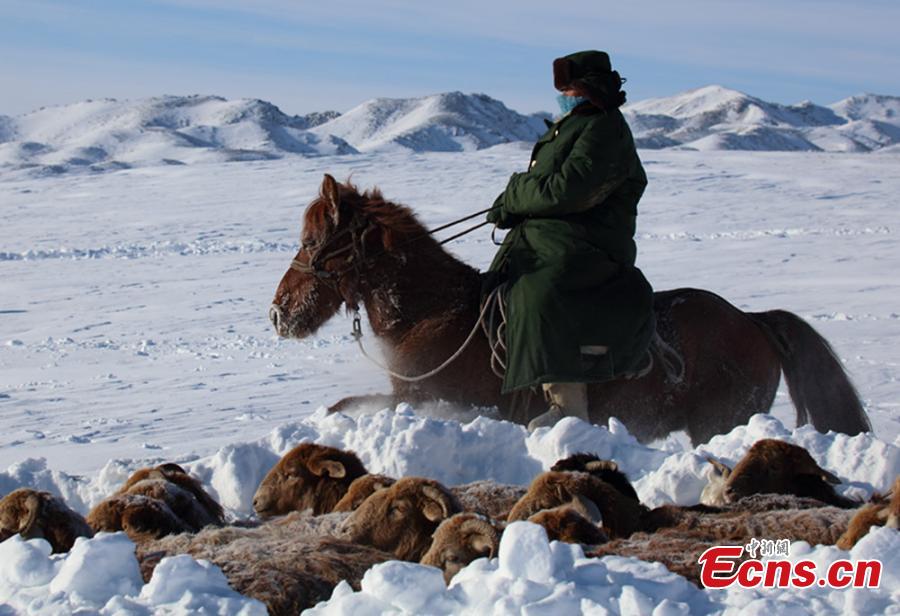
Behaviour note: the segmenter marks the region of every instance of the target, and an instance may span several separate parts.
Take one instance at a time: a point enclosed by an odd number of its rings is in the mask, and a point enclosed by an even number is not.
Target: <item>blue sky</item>
[[[211,94],[268,99],[290,114],[329,109],[345,111],[372,96],[414,96],[445,91],[484,92],[525,113],[554,107],[550,66],[553,58],[572,51],[591,48],[609,50],[615,67],[628,79],[629,100],[667,95],[716,82],[773,101],[788,103],[809,99],[824,105],[861,91],[900,95],[900,3],[895,0],[755,0],[549,1],[427,0],[331,0],[314,2],[278,0],[0,0],[0,114],[16,115],[41,106],[102,97],[130,98],[163,94]]]

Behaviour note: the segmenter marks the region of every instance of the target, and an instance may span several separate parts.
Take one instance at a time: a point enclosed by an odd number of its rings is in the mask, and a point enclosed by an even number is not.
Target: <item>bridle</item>
[[[363,263],[365,259],[365,241],[369,233],[377,227],[362,215],[355,214],[349,225],[335,233],[322,242],[311,251],[306,263],[302,262],[296,256],[291,262],[289,268],[298,272],[315,276],[338,294],[344,301],[348,308],[355,311],[359,310],[357,297],[348,297],[341,291],[341,282],[344,275],[353,270],[357,275],[361,274]],[[323,265],[331,260],[347,253],[341,267],[334,270],[326,270]],[[349,233],[351,241],[345,245],[326,252],[326,249],[336,241]]]
[[[348,309],[359,313],[358,292],[349,297],[341,289],[342,278],[352,270],[360,277],[366,259],[365,244],[368,234],[377,228],[375,224],[360,213],[355,212],[350,224],[333,234],[310,251],[310,255],[305,264],[296,257],[291,261],[289,268],[298,272],[315,276],[342,298]],[[494,208],[488,208],[437,227],[407,240],[400,245],[407,245],[438,232],[491,211]],[[489,223],[485,221],[439,241],[438,245],[442,245],[469,233]],[[328,261],[347,254],[340,267],[327,271],[324,266]],[[342,246],[326,252],[329,246],[342,237],[350,234],[350,242]],[[388,253],[382,246],[381,250],[370,253],[371,258],[378,258]]]

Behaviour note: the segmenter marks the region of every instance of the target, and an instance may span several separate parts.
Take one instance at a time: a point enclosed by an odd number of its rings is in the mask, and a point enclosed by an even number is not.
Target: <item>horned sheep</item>
[[[372,493],[348,518],[344,526],[344,537],[352,542],[367,545],[393,553],[399,560],[418,561],[430,547],[432,535],[442,521],[463,510],[459,501],[449,490],[437,481],[416,477],[408,477],[397,480],[391,487]]]
[[[0,542],[18,533],[26,539],[41,538],[47,540],[53,552],[58,553],[70,551],[77,537],[93,537],[93,531],[82,516],[68,507],[62,499],[48,492],[24,488],[20,488],[8,494],[0,500]]]
[[[421,559],[421,563],[439,568],[443,571],[445,582],[448,583],[457,572],[474,560],[481,557],[493,558],[497,555],[502,528],[490,519],[479,514],[468,512],[456,514],[441,522],[434,534],[431,545]]]
[[[708,458],[713,467],[709,482],[701,496],[701,502],[708,505],[719,505],[737,500],[745,496],[758,493],[772,493],[789,494],[816,499],[827,504],[844,508],[855,508],[861,504],[837,494],[832,485],[842,483],[835,475],[819,466],[804,448],[776,439],[762,439],[755,442],[733,470],[719,461]]]
[[[850,521],[845,532],[839,539],[836,545],[840,548],[847,550],[851,549],[873,526],[884,526],[896,529],[900,528],[900,476],[895,481],[892,488],[890,498],[884,497],[876,497],[873,502],[861,508]]]
[[[571,502],[578,497],[583,497],[597,508],[605,532],[611,537],[625,537],[640,529],[640,517],[646,512],[646,508],[635,500],[627,496],[611,485],[591,474],[575,471],[548,471],[537,476],[530,485],[526,493],[510,512],[507,521],[524,520],[544,509],[551,509]]]

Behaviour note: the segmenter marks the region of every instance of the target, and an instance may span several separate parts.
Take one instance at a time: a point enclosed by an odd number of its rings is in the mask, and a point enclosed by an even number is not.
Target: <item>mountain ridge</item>
[[[470,151],[516,141],[532,142],[544,132],[549,113],[521,114],[485,94],[466,94],[457,91],[412,98],[371,98],[343,114],[331,111],[289,116],[272,103],[257,98],[229,99],[214,95],[162,96],[131,100],[101,99],[43,108],[15,117],[0,115],[0,172],[21,170],[37,175],[73,172],[91,172],[157,165],[270,159],[293,155],[307,156],[344,155],[383,151]],[[710,85],[665,97],[643,100],[622,107],[639,148],[655,149],[820,151],[837,152],[897,151],[900,140],[900,97],[875,94],[858,94],[824,107],[806,100],[792,105],[775,104],[723,86]]]

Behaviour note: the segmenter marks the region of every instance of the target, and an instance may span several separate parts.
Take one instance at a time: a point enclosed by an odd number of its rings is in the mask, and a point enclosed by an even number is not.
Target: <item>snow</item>
[[[568,453],[592,451],[618,462],[648,504],[697,502],[707,471],[706,454],[733,463],[757,438],[776,437],[800,444],[843,481],[838,490],[856,499],[885,488],[900,471],[897,346],[900,342],[895,197],[900,189],[896,153],[862,154],[666,151],[642,151],[650,181],[638,225],[639,264],[658,289],[694,286],[711,289],[747,312],[783,307],[805,318],[830,340],[860,391],[876,432],[852,437],[794,427],[791,403],[782,387],[772,412],[694,449],[678,434],[658,443],[638,444],[619,420],[590,427],[572,418],[529,435],[519,426],[495,420],[486,408],[456,420],[443,408],[372,408],[358,416],[326,416],[321,408],[347,395],[388,390],[388,378],[360,358],[341,315],[305,341],[279,340],[265,317],[275,287],[296,250],[301,210],[316,194],[324,172],[382,189],[390,199],[412,206],[430,227],[486,206],[528,158],[528,144],[510,143],[466,153],[369,152],[350,156],[291,157],[235,164],[149,166],[102,174],[29,175],[9,172],[0,178],[0,417],[0,495],[22,485],[53,491],[82,513],[116,488],[133,469],[165,460],[182,463],[222,501],[231,517],[247,517],[254,488],[278,457],[300,442],[311,441],[355,449],[370,470],[396,476],[422,474],[452,485],[486,478],[521,485]],[[702,591],[658,565],[622,558],[586,559],[574,547],[546,542],[527,529],[512,533],[499,559],[472,562],[446,591],[433,570],[398,562],[372,568],[360,594],[343,585],[323,611],[498,613],[612,612],[702,613],[774,610],[778,601],[825,613],[884,611],[897,604],[896,581],[876,591]],[[120,534],[81,541],[70,555],[50,555],[46,542],[13,538],[0,545],[0,601],[16,611],[63,613],[84,609],[110,613],[186,612],[251,613],[261,607],[231,593],[216,568],[185,557],[165,561],[149,585],[136,576],[132,548]],[[485,230],[452,243],[451,252],[483,268],[495,251]],[[896,531],[873,531],[851,554],[876,555],[897,570]],[[839,557],[835,547],[811,551],[823,561]],[[541,555],[533,565],[502,558]],[[367,345],[378,348],[366,326]]]
[[[148,584],[143,583],[134,553],[134,544],[122,533],[101,533],[91,539],[79,538],[70,552],[62,555],[50,555],[50,545],[42,539],[24,540],[16,535],[0,544],[0,608],[7,607],[18,613],[36,614],[95,613],[106,615],[123,614],[182,613],[231,614],[244,616],[265,615],[267,610],[260,602],[242,596],[231,589],[221,571],[207,561],[196,561],[185,554],[161,560]]]

